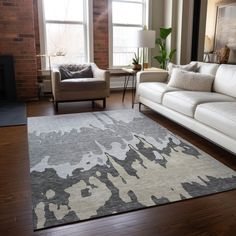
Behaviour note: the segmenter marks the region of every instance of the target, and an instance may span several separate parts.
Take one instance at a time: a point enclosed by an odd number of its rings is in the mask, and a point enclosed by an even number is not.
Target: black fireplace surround
[[[16,89],[15,78],[14,65],[14,61],[13,56],[7,55],[0,55],[0,101],[15,101],[16,99]]]

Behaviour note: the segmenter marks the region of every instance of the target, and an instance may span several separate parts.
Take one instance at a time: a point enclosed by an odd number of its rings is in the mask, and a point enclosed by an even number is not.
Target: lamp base
[[[150,66],[149,65],[148,63],[143,63],[143,68],[146,69]]]

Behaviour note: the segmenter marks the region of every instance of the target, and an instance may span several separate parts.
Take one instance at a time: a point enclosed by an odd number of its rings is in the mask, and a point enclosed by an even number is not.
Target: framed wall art
[[[220,5],[218,6],[217,13],[216,25],[215,34],[215,38],[214,51],[220,50],[222,48],[226,45],[231,49],[235,50],[236,48],[236,3],[232,3],[234,4]]]

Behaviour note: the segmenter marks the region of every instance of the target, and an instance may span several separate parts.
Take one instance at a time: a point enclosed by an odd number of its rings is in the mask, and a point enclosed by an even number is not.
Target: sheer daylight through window
[[[137,50],[135,46],[135,40],[134,36],[136,31],[142,29],[143,25],[146,24],[146,0],[111,0],[112,4],[112,27],[111,31],[112,31],[111,49],[112,60],[111,62],[112,66],[122,66],[131,64],[131,60]]]
[[[45,27],[44,31],[45,37],[45,50],[46,54],[51,55],[53,63],[60,63],[71,62],[82,63],[86,62],[88,58],[87,41],[88,40],[87,33],[87,5],[86,0],[43,0],[44,17]]]

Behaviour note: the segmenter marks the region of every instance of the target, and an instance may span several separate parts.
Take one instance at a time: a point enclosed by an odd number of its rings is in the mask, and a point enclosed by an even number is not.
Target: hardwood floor
[[[147,235],[170,236],[182,236],[186,235],[193,236],[230,236],[236,235],[236,190],[179,202],[132,212],[64,226],[33,232],[32,226],[31,197],[27,136],[27,126],[14,126],[16,127],[0,128],[0,236],[14,235],[21,236],[28,236],[32,235],[49,236],[73,235],[88,236],[94,235],[98,236],[113,235],[132,236]],[[142,112],[168,129],[178,135],[187,140],[231,168],[236,170],[236,157],[211,143],[187,130],[152,111],[146,108],[142,107]],[[45,101],[29,102],[27,108],[28,116],[40,116],[55,115],[52,103]],[[66,113],[92,111],[97,111],[102,110],[102,103],[93,109],[90,102],[83,103],[75,103],[59,105],[59,114]],[[107,110],[118,109],[126,109],[131,108],[131,95],[129,92],[125,99],[125,103],[121,102],[122,92],[113,92],[107,102]],[[136,104],[135,109],[139,109]]]

